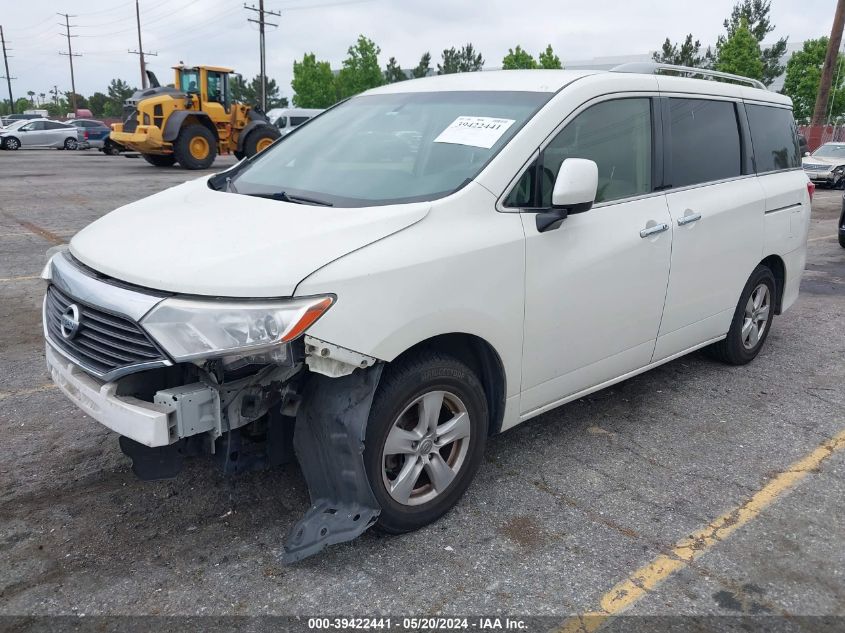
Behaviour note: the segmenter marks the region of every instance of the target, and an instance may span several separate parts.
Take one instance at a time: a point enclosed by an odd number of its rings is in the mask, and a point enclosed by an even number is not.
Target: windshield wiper
[[[252,195],[250,196],[261,197],[286,202],[298,204],[310,204],[320,206],[332,207],[334,205],[327,201],[317,199],[298,195],[290,195],[283,191],[272,193],[249,193],[245,195]]]

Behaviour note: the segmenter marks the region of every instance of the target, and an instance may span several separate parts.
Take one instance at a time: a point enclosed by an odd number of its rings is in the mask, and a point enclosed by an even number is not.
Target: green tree
[[[484,64],[484,60],[480,52],[475,51],[472,44],[470,42],[460,49],[451,48],[442,50],[442,62],[437,65],[437,73],[438,75],[478,71],[482,70]]]
[[[298,107],[307,108],[326,108],[337,102],[337,90],[335,84],[335,78],[327,61],[316,61],[314,53],[304,54],[301,62],[294,61],[293,70],[293,78],[291,85],[294,92],[293,99],[293,104]]]
[[[76,105],[77,109],[88,109],[89,105],[87,99],[83,96],[77,93],[76,96]],[[67,112],[71,112],[73,100],[71,91],[66,91],[64,94],[65,101],[70,104]]]
[[[661,63],[700,68],[709,68],[712,64],[714,55],[709,47],[704,53],[701,53],[701,44],[699,40],[693,41],[693,36],[690,32],[682,43],[674,43],[667,37],[662,46],[661,51],[653,53],[652,57],[654,61]]]
[[[374,42],[363,35],[359,35],[356,44],[348,48],[348,56],[343,62],[337,77],[338,97],[341,99],[349,97],[371,88],[382,85],[386,82],[377,59],[381,51]]]
[[[29,98],[30,103],[30,107],[35,108],[36,104],[34,98],[36,94],[34,91],[30,90],[26,93]]]
[[[563,65],[559,57],[554,52],[550,43],[544,51],[540,53],[538,57],[539,67],[545,69],[562,69]]]
[[[261,80],[260,75],[256,75],[252,80],[247,83],[239,76],[233,76],[230,81],[229,87],[232,100],[238,102],[250,105],[255,105],[260,102],[261,86]],[[275,80],[267,76],[265,84],[266,101],[268,109],[288,106],[288,98],[280,96],[280,90]]]
[[[799,121],[809,119],[813,114],[823,65],[828,45],[828,37],[822,37],[817,39],[804,41],[802,50],[794,52],[786,64],[786,76],[782,92],[793,100],[794,117]],[[831,95],[832,104],[828,108],[833,118],[845,114],[845,72],[835,72]],[[845,56],[840,54],[837,61],[838,69],[845,70]]]
[[[430,52],[427,52],[422,55],[419,63],[412,71],[412,76],[415,78],[419,78],[426,77],[430,73],[431,69],[431,56]]]
[[[100,92],[96,92],[88,98],[89,109],[90,109],[94,117],[102,117],[105,113],[105,107],[108,101],[108,96]]]
[[[22,113],[26,110],[31,108],[31,104],[30,100],[24,97],[21,97],[15,100],[14,112],[18,113]]]
[[[722,72],[731,73],[762,80],[764,67],[759,44],[754,36],[748,29],[747,22],[743,16],[741,23],[720,47],[715,69]]]
[[[746,22],[747,28],[760,45],[768,34],[775,30],[775,25],[771,24],[769,16],[771,5],[771,0],[741,0],[734,7],[730,16],[723,23],[728,35],[719,36],[716,47],[718,56],[722,47],[726,42],[742,24],[743,18]],[[787,37],[778,39],[774,44],[761,50],[761,59],[763,64],[762,79],[763,83],[768,86],[779,76],[784,72],[784,66],[779,63],[786,50],[787,44]]]
[[[527,69],[534,69],[538,67],[537,63],[532,55],[517,45],[515,49],[511,48],[502,60],[502,70]]]
[[[390,57],[384,73],[385,82],[388,84],[406,80],[408,78],[394,57]]]
[[[129,84],[119,78],[111,79],[107,91],[108,101],[104,109],[104,115],[112,117],[121,117],[124,103],[135,91]]]

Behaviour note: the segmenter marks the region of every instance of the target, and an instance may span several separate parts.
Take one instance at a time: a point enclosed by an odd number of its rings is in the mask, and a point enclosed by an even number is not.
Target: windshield
[[[189,70],[183,69],[180,76],[180,89],[186,93],[195,93],[199,92],[198,85],[198,72],[194,69]]]
[[[490,158],[496,154],[528,119],[551,97],[552,93],[473,91],[367,95],[354,98],[310,120],[241,168],[232,180],[233,189],[242,194],[266,195],[283,192],[291,197],[302,197],[328,204],[355,207],[434,199],[449,194],[477,175]]]
[[[845,145],[835,144],[825,144],[816,150],[812,155],[823,158],[845,158]]]

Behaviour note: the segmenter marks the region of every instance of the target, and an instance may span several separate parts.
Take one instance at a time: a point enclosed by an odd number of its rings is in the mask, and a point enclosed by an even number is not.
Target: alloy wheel
[[[747,349],[752,349],[756,346],[763,336],[768,323],[771,299],[768,285],[760,283],[752,292],[746,304],[743,324],[741,332],[743,346]]]
[[[470,443],[471,425],[467,408],[458,396],[447,391],[430,391],[416,398],[402,412],[393,423],[387,436],[382,454],[383,481],[386,489],[392,498],[400,504],[414,506],[429,502],[445,492],[454,480],[466,460]]]

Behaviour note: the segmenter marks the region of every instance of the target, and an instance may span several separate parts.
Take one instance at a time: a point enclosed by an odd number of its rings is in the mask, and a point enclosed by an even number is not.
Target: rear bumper
[[[112,131],[110,135],[111,140],[130,149],[146,153],[162,153],[171,151],[171,144],[164,142],[161,129],[153,125],[147,126],[139,125],[134,132]]]
[[[115,382],[104,383],[95,379],[58,353],[47,342],[46,349],[46,359],[48,370],[54,383],[60,388],[69,399],[87,414],[111,430],[147,446],[153,447],[169,445],[175,439],[175,427],[171,433],[170,413],[166,407],[143,401],[135,398],[116,395],[117,386]]]

